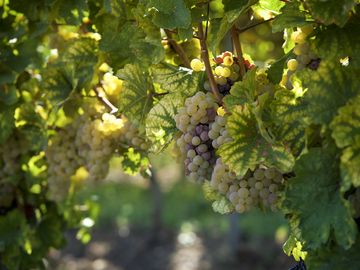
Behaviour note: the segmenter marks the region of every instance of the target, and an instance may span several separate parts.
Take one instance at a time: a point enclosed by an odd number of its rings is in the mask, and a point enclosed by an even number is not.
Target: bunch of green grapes
[[[228,166],[222,162],[220,157],[216,162],[210,183],[213,189],[226,196],[226,197],[234,206],[237,212],[241,213],[248,211],[254,207],[262,207],[269,208],[273,211],[275,211],[278,198],[277,191],[281,188],[283,180],[282,174],[274,168],[258,167],[254,172],[248,171],[245,176],[241,177],[236,175],[236,173],[230,171]]]
[[[215,120],[217,105],[214,98],[211,93],[198,92],[192,97],[186,99],[185,103],[185,107],[180,108],[178,112],[175,116],[176,125],[181,134],[177,140],[177,146],[181,152],[185,167],[185,172],[193,181],[200,182],[210,178],[213,166],[215,163],[215,152],[208,134],[209,132],[209,124]]]
[[[350,198],[348,198],[355,211],[354,212],[354,218],[360,218],[360,188],[357,188],[355,192],[348,197]]]
[[[115,104],[116,104],[120,94],[122,90],[122,87],[123,81],[119,79],[119,78],[115,76],[110,72],[106,72],[103,76],[102,81],[102,87],[104,90],[109,100]]]
[[[45,152],[48,165],[48,194],[49,198],[55,201],[61,201],[67,196],[70,185],[70,178],[83,163],[82,159],[79,155],[75,143],[77,132],[77,128],[76,124],[72,123],[59,130],[57,134],[49,139],[47,148]]]
[[[83,163],[89,174],[88,179],[90,181],[100,180],[105,178],[109,169],[109,161],[115,152],[115,142],[119,137],[123,136],[124,129],[124,121],[120,118],[118,118],[114,115],[107,113],[103,113],[100,118],[93,119],[87,115],[80,116],[76,121],[78,128],[76,136],[75,143],[79,155],[82,159]]]
[[[289,89],[292,89],[292,85],[290,79],[291,77],[296,71],[301,70],[307,67],[313,70],[317,69],[320,63],[320,58],[317,57],[311,49],[309,44],[307,41],[308,36],[312,33],[313,29],[312,25],[306,26],[301,28],[297,28],[297,31],[293,32],[291,36],[292,41],[296,44],[292,52],[296,55],[296,58],[290,59],[288,60],[287,65],[288,70],[286,75],[283,76],[282,83],[285,86]]]

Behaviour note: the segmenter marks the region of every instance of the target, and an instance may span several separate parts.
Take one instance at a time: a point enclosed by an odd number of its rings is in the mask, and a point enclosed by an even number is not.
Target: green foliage
[[[330,0],[326,1],[308,0],[307,3],[311,12],[313,17],[321,22],[326,25],[332,24],[336,24],[343,27],[350,17],[351,11],[358,2],[357,0]]]
[[[349,248],[355,241],[357,231],[355,222],[352,218],[349,203],[343,199],[337,185],[340,175],[338,166],[338,162],[331,151],[318,148],[313,148],[308,153],[303,155],[297,162],[294,169],[296,176],[289,181],[285,194],[285,199],[283,205],[286,213],[291,216],[290,222],[294,226],[299,227],[301,234],[296,236],[304,241],[306,249],[317,249],[323,244],[327,243],[333,235],[338,243],[344,248]]]
[[[151,0],[148,5],[148,9],[149,8],[154,11],[153,17],[153,21],[158,27],[171,29],[176,28],[187,28],[191,23],[191,15],[189,10],[183,0],[178,0],[171,1],[163,0]]]
[[[300,27],[305,25],[309,22],[306,21],[309,19],[306,13],[301,7],[300,3],[296,1],[292,1],[294,2],[287,3],[281,10],[281,14],[275,17],[274,22],[273,20],[272,28],[273,32],[278,32],[283,30],[286,28],[296,27]]]
[[[352,0],[302,1],[224,0],[217,3],[198,0],[105,1],[93,0],[68,1],[62,0],[16,1],[2,1],[0,26],[0,194],[6,194],[4,205],[0,199],[0,244],[1,268],[14,269],[40,269],[44,267],[42,260],[50,248],[61,248],[64,244],[63,232],[69,228],[78,228],[78,236],[84,243],[90,240],[90,226],[81,225],[85,217],[96,219],[98,208],[95,202],[77,197],[77,190],[87,182],[76,173],[66,180],[71,189],[61,204],[48,194],[52,180],[47,157],[48,149],[64,126],[87,117],[104,136],[109,136],[111,129],[106,121],[113,122],[117,128],[123,124],[121,116],[125,115],[134,129],[127,136],[120,132],[113,137],[124,137],[129,143],[98,149],[97,159],[110,152],[121,156],[124,171],[130,174],[142,173],[148,178],[149,152],[159,153],[176,138],[177,130],[174,117],[188,97],[204,90],[205,72],[195,72],[175,64],[190,58],[200,57],[197,28],[200,22],[206,34],[204,42],[214,57],[221,50],[233,26],[241,29],[257,23],[249,21],[248,12],[267,11],[273,16],[272,32],[284,31],[284,49],[287,54],[268,66],[270,58],[255,64],[266,69],[254,68],[247,70],[245,76],[237,81],[223,99],[227,130],[232,139],[221,145],[216,156],[240,176],[260,165],[275,167],[284,173],[286,189],[281,196],[280,210],[285,214],[291,225],[291,236],[284,248],[285,252],[299,259],[308,251],[306,261],[311,269],[356,269],[359,240],[355,243],[357,231],[348,197],[360,184],[360,132],[359,35],[359,1]],[[295,43],[307,42],[311,47],[311,59],[297,70],[288,72],[286,61],[295,55],[291,51]],[[226,197],[215,192],[207,182],[204,187],[205,196],[210,200],[215,211],[224,214],[235,211]],[[240,41],[247,38],[252,45],[269,27],[258,26],[255,39],[250,29],[241,35]],[[312,33],[303,40],[290,37],[297,27],[313,27]],[[282,77],[291,73],[292,90],[285,89]],[[71,151],[55,157],[60,163]],[[90,129],[89,140],[99,143]],[[146,138],[134,138],[135,134],[146,134]],[[118,110],[116,116],[102,113]],[[85,173],[92,173],[100,168],[95,166]],[[183,48],[185,55],[174,55]],[[14,143],[14,149],[8,149],[8,143]],[[111,76],[116,70],[119,80]],[[203,121],[213,112],[207,111]],[[186,124],[187,116],[180,120]]]

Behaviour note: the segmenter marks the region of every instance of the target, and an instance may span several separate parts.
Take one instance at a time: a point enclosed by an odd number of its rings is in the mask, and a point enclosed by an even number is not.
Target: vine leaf
[[[159,27],[168,29],[179,28],[186,28],[190,26],[191,22],[191,15],[189,10],[186,6],[183,0],[174,0],[170,1],[166,0],[151,0],[148,6],[153,12],[153,23]]]
[[[343,27],[350,17],[350,13],[351,9],[355,6],[358,1],[356,0],[331,0],[323,1],[313,0],[309,0],[306,2],[314,18],[327,25],[332,24],[336,24]]]
[[[318,148],[312,148],[309,152],[301,156],[297,162],[294,169],[296,177],[289,180],[285,193],[285,198],[283,203],[283,207],[285,214],[289,214],[291,224],[297,224],[300,230],[300,235],[296,237],[302,239],[307,249],[317,249],[323,244],[327,243],[332,232],[337,242],[344,248],[349,248],[355,241],[357,231],[355,222],[353,220],[349,202],[342,198],[341,194],[338,188],[338,182],[340,177],[338,167],[338,161],[334,156],[334,152]]]
[[[254,169],[259,164],[264,164],[271,167],[275,167],[284,172],[288,172],[291,170],[294,163],[294,158],[288,149],[281,144],[276,143],[272,144],[268,143],[262,136],[258,130],[256,118],[251,112],[247,105],[242,106],[244,107],[237,106],[233,108],[232,115],[228,117],[227,125],[227,129],[233,141],[224,144],[220,147],[219,152],[225,163],[234,171],[239,175],[244,175],[248,169]]]
[[[349,64],[351,67],[360,68],[360,30],[358,25],[348,24],[343,28],[336,26],[330,26],[318,33],[317,37],[314,41],[314,45],[313,48],[317,55],[321,58],[327,59],[329,61],[338,62],[342,58],[349,57]]]
[[[160,85],[161,89],[167,92],[172,93],[176,92],[181,93],[185,96],[191,96],[195,94],[199,89],[200,82],[201,78],[201,73],[197,72],[193,72],[192,70],[185,68],[181,67],[177,67],[169,64],[163,63],[159,63],[161,64],[156,65],[151,69],[154,82]]]
[[[97,61],[97,56],[95,53],[97,49],[97,42],[93,39],[89,38],[73,39],[67,43],[64,51],[59,53],[59,58],[45,68],[44,73],[43,87],[47,92],[48,96],[53,102],[58,103],[62,102],[70,95],[72,91],[79,91],[83,89],[88,89],[93,77],[94,71]]]
[[[323,270],[336,270],[341,269],[354,270],[358,270],[360,263],[360,258],[359,254],[360,246],[360,239],[359,236],[356,242],[350,249],[344,249],[338,246],[330,248],[325,248],[309,254],[307,258],[306,262],[310,269]]]
[[[147,117],[146,122],[146,134],[148,139],[152,142],[152,146],[151,150],[155,152],[159,152],[170,143],[174,136],[177,131],[176,125],[174,117],[177,112],[177,108],[181,107],[183,98],[177,94],[168,94],[159,101],[150,111]]]
[[[278,32],[282,31],[286,28],[296,27],[300,27],[305,25],[308,24],[307,20],[309,19],[305,12],[301,9],[300,3],[296,2],[289,2],[280,10],[281,14],[275,17],[272,24],[272,31],[274,32]]]
[[[291,53],[287,53],[277,60],[271,64],[271,65],[267,71],[267,74],[269,79],[273,84],[277,84],[281,81],[283,73],[286,60],[289,58],[290,54]]]
[[[307,115],[314,124],[329,124],[336,114],[338,109],[344,105],[353,97],[358,93],[358,79],[356,73],[349,67],[343,67],[340,63],[328,62],[322,61],[318,69],[314,71],[306,69],[299,74],[299,78],[303,81],[303,85],[309,89],[304,96],[304,104]]]
[[[332,136],[335,140],[336,143],[339,148],[344,148],[341,158],[341,172],[344,183],[342,184],[345,191],[353,184],[356,187],[360,186],[360,113],[360,94],[359,94],[347,104],[339,109],[338,114],[333,120],[330,126],[332,129]]]
[[[152,85],[150,82],[149,75],[141,69],[139,65],[133,64],[126,64],[125,67],[117,72],[117,76],[124,81],[123,84],[123,89],[120,95],[120,110],[127,116],[131,119],[135,119],[141,123],[143,123],[148,113],[152,107],[153,103],[154,90]]]
[[[203,193],[206,200],[211,201],[212,201],[212,205],[213,211],[222,214],[227,214],[233,211],[234,211],[234,207],[228,199],[224,196],[220,194],[212,188],[209,182],[207,181],[206,180],[202,186]]]

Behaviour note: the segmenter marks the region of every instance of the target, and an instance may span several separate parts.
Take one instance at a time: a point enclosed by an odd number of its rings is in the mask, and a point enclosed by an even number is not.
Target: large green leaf
[[[148,6],[154,13],[153,16],[153,21],[158,27],[163,28],[171,29],[176,28],[186,28],[190,26],[191,22],[191,16],[190,11],[187,7],[183,0],[174,0],[170,1],[166,0],[150,0]]]
[[[277,84],[281,81],[284,70],[284,67],[286,62],[290,55],[290,53],[287,53],[277,60],[271,64],[271,66],[267,70],[267,74],[269,79],[273,84]]]
[[[309,22],[307,22],[308,17],[305,12],[301,9],[301,6],[299,2],[293,1],[295,2],[290,2],[285,5],[280,11],[282,11],[280,15],[276,16],[272,24],[272,28],[273,32],[278,32],[283,30],[286,28],[296,27],[300,27],[305,25]]]
[[[83,89],[88,89],[89,86],[93,78],[95,68],[97,61],[97,45],[96,41],[90,38],[83,38],[79,39],[75,39],[68,42],[64,50],[59,52],[59,58],[54,62],[48,65],[44,70],[44,74],[43,87],[46,92],[47,90],[48,97],[56,103],[65,101],[64,100],[69,96],[72,91],[79,91]]]
[[[142,123],[144,122],[148,113],[152,107],[153,103],[154,91],[152,84],[150,82],[149,76],[140,66],[131,64],[127,64],[125,67],[117,72],[117,76],[124,81],[122,91],[120,95],[120,109],[124,114],[132,119],[135,119]]]
[[[225,163],[235,172],[240,175],[244,175],[248,169],[255,169],[256,165],[260,164],[264,164],[271,167],[275,167],[284,172],[290,172],[294,163],[294,158],[288,149],[285,148],[282,144],[278,143],[271,144],[264,139],[258,130],[256,118],[251,112],[248,105],[241,106],[237,106],[233,108],[232,115],[228,117],[227,126],[228,131],[233,140],[232,141],[222,145],[219,150],[219,153]]]
[[[344,188],[345,190],[349,188],[352,183],[355,187],[360,186],[360,113],[360,94],[358,94],[356,98],[352,99],[349,103],[339,109],[338,114],[334,119],[330,126],[333,130],[332,135],[338,147],[345,148],[341,157],[341,169],[344,182]]]
[[[350,10],[359,2],[356,0],[321,0],[323,1],[315,0],[308,0],[306,2],[314,18],[321,22],[325,24],[330,24],[334,23],[340,26],[344,26],[350,16]]]
[[[340,175],[338,167],[338,161],[332,151],[326,150],[319,148],[314,148],[305,154],[297,161],[294,170],[297,177],[289,179],[288,185],[285,192],[285,198],[283,204],[284,212],[289,215],[291,223],[298,225],[301,233],[297,237],[303,240],[305,245],[305,249],[316,249],[327,242],[333,233],[336,240],[343,248],[348,248],[354,243],[357,232],[356,225],[353,219],[349,202],[342,198],[338,185],[340,179]]]
[[[360,248],[360,238],[358,237],[357,241],[351,248],[347,250],[337,246],[330,248],[325,248],[318,251],[319,252],[310,253],[307,258],[306,262],[309,268],[309,269],[324,270],[340,270],[344,269],[349,270],[359,270],[360,260],[359,252]]]
[[[349,57],[349,64],[351,67],[360,68],[360,29],[359,25],[355,24],[348,24],[343,28],[333,25],[326,28],[322,31],[318,33],[316,39],[314,40],[314,44],[313,48],[318,56],[325,59],[325,58],[330,61],[337,62],[342,58]]]
[[[360,86],[356,72],[349,67],[344,67],[339,63],[321,61],[319,68],[315,71],[308,69],[306,69],[299,74],[299,77],[302,81],[304,86],[308,88],[308,89],[304,96],[304,104],[306,107],[307,114],[311,121],[316,124],[329,124],[337,112],[338,108],[346,104],[348,100],[357,94]]]
[[[294,91],[290,91],[286,89],[280,89],[275,92],[274,99],[271,105],[271,118],[273,119],[274,125],[272,128],[272,132],[278,141],[282,141],[287,147],[289,147],[296,156],[304,149],[305,145],[305,126],[301,121],[305,114],[303,109],[297,105],[301,99],[297,97]]]
[[[169,144],[177,131],[176,124],[174,118],[178,108],[182,106],[184,98],[180,95],[175,93],[169,93],[158,102],[150,111],[147,117],[146,122],[146,133],[147,137],[152,143],[151,151],[157,152],[161,150]]]
[[[173,66],[165,63],[161,63],[156,65],[151,69],[154,83],[158,83],[164,91],[172,93],[176,92],[184,96],[191,96],[195,94],[199,89],[200,82],[201,78],[201,73],[195,72],[191,70],[186,68]]]

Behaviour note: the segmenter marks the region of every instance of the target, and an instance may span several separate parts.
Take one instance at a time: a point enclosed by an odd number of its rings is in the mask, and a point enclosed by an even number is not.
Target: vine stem
[[[236,30],[239,34],[244,32],[259,25],[269,22],[275,19],[273,18],[268,19],[263,21],[258,22],[240,29],[237,28]]]
[[[201,51],[201,53],[202,59],[205,65],[205,70],[207,74],[207,76],[209,80],[211,90],[217,100],[221,105],[222,103],[222,99],[218,90],[218,88],[212,71],[209,59],[209,55],[203,30],[202,22],[200,22],[198,26],[198,35],[200,39]]]
[[[236,27],[234,25],[231,29],[231,35],[233,43],[237,58],[238,58],[238,64],[240,68],[240,72],[239,70],[240,75],[240,79],[242,79],[244,76],[246,71],[244,61],[239,35]]]
[[[167,39],[170,44],[179,56],[181,59],[185,67],[189,68],[190,70],[190,62],[185,52],[181,46],[173,39],[172,38],[170,30],[164,29],[164,31],[167,37]]]
[[[113,105],[106,97],[104,93],[100,92],[97,88],[98,87],[94,87],[94,91],[96,92],[97,96],[98,99],[103,103],[108,106],[111,110],[111,112],[109,113],[113,114],[117,112],[118,112],[118,108]]]

